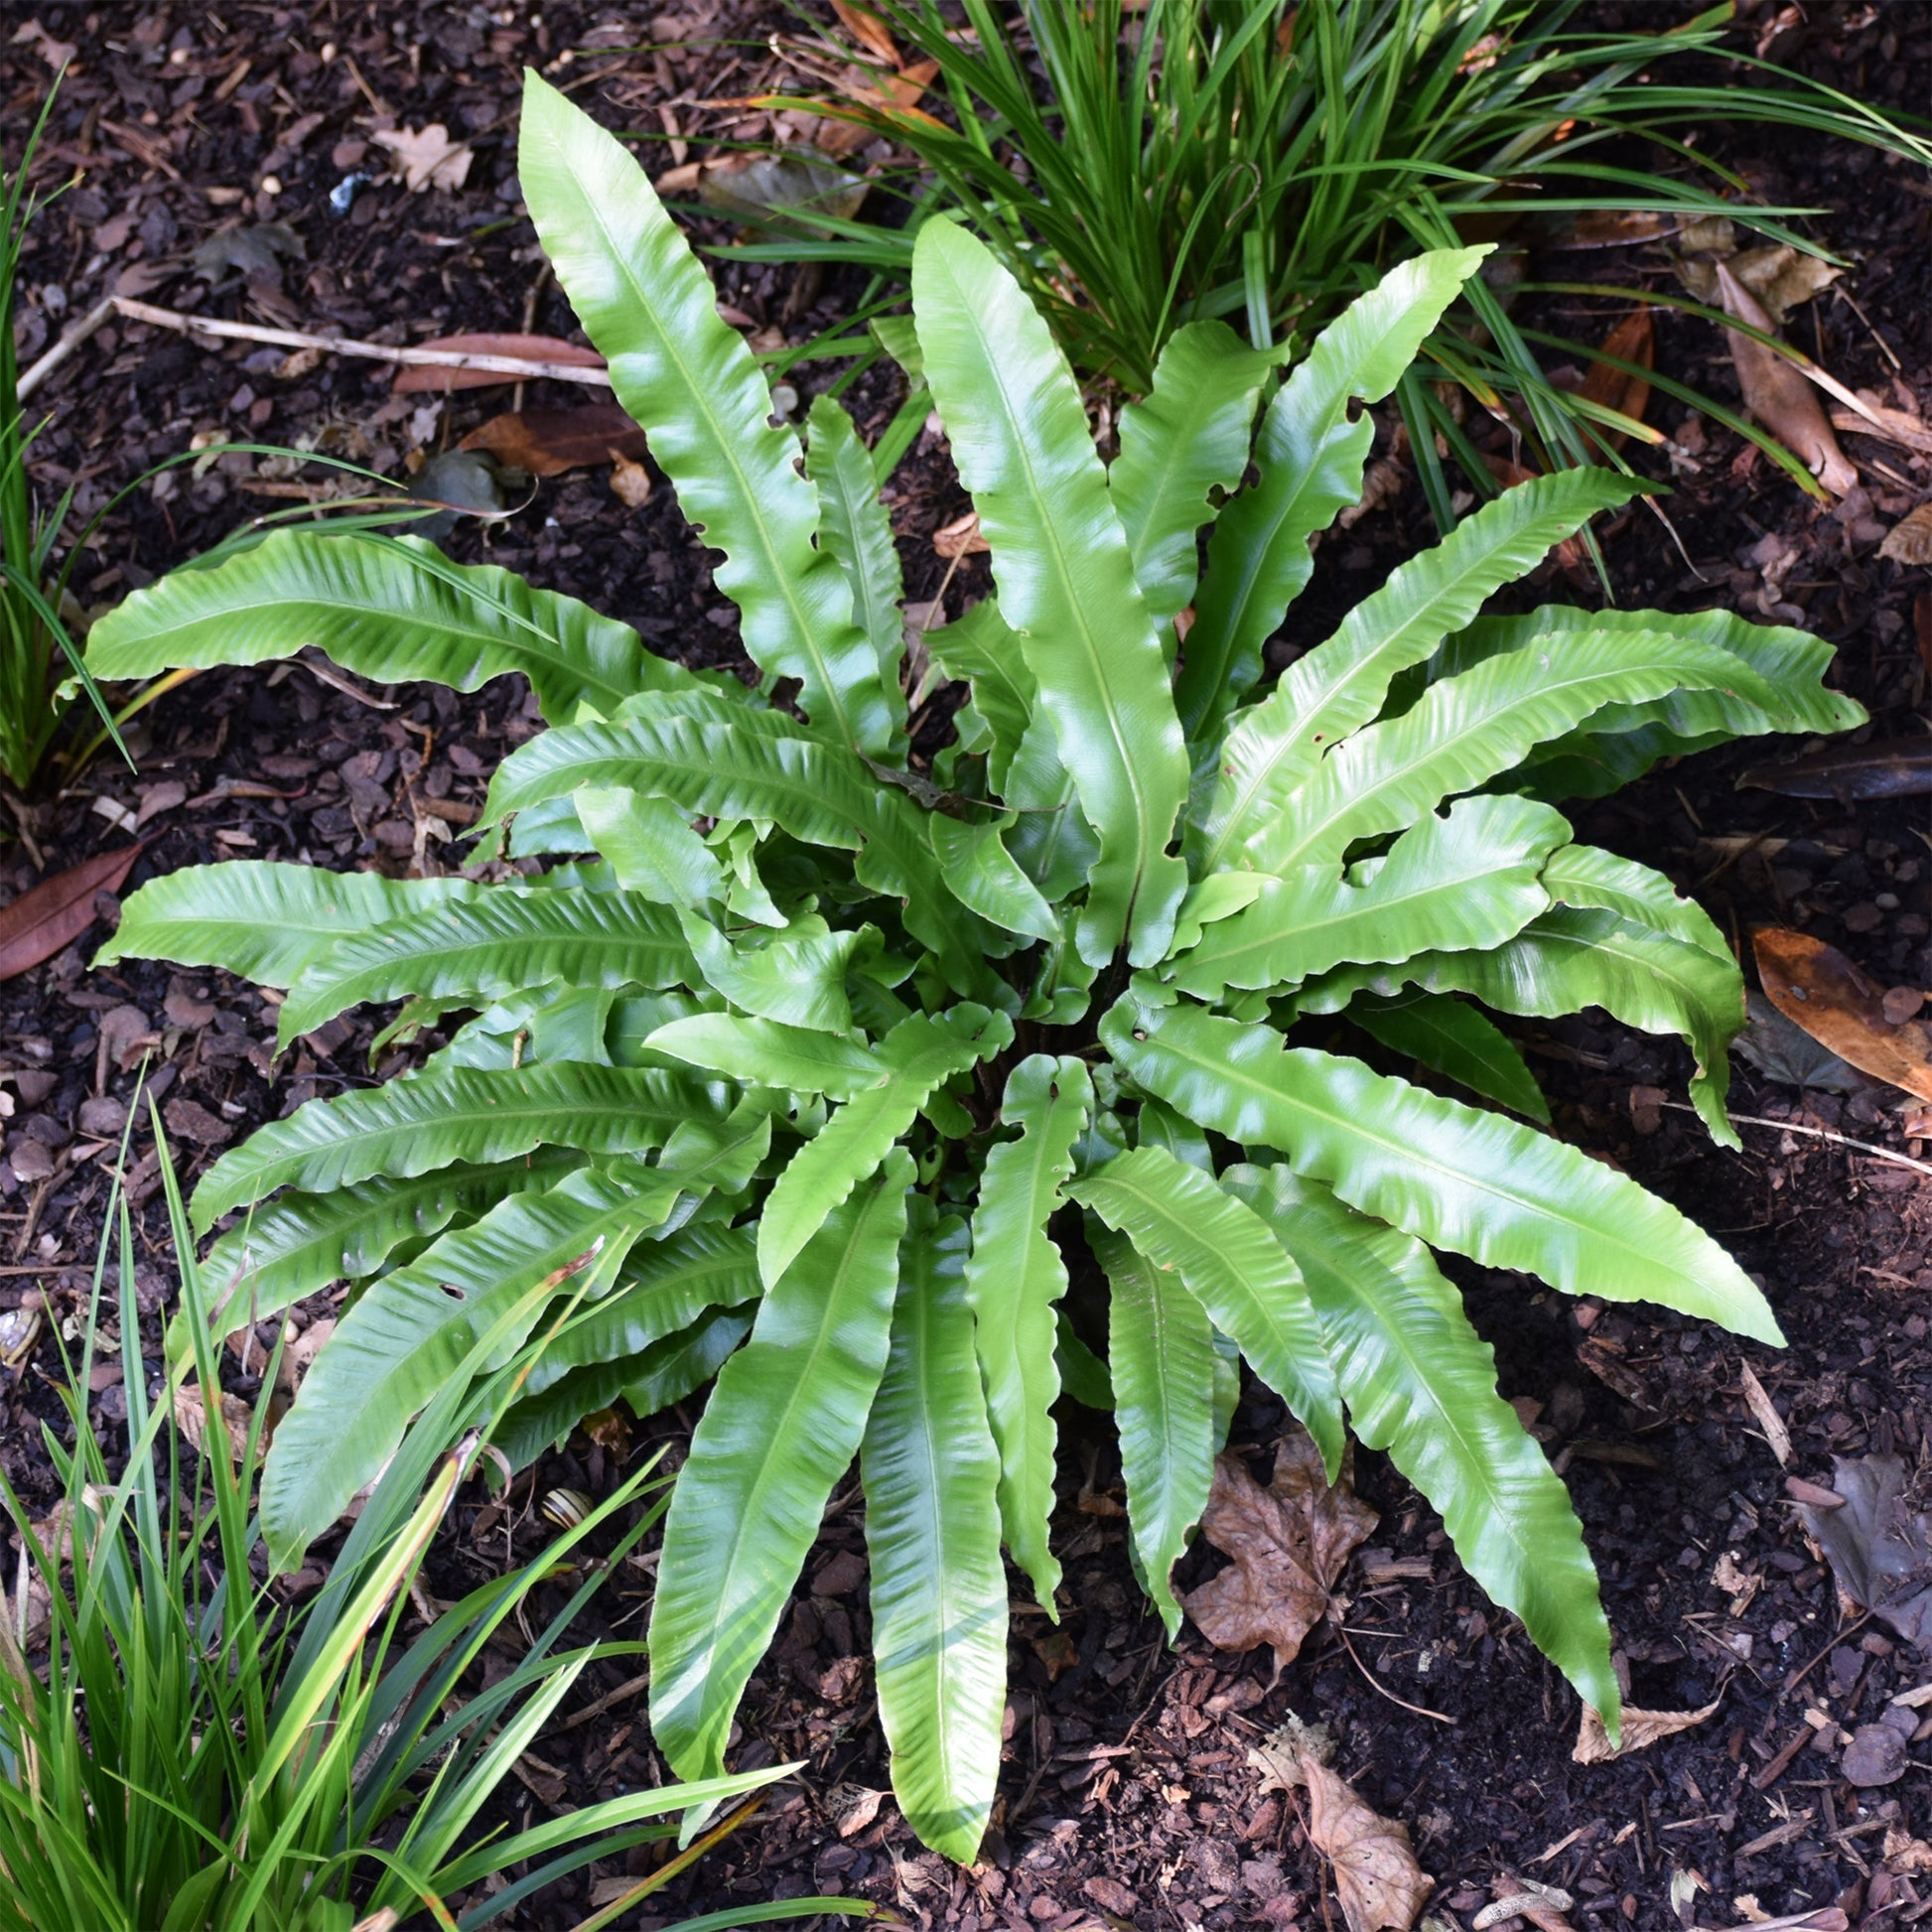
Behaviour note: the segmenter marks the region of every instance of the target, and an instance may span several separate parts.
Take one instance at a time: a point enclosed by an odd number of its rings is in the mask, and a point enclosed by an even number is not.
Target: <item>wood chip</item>
[[[1762,1431],[1768,1444],[1781,1466],[1788,1466],[1792,1453],[1792,1446],[1787,1429],[1763,1386],[1748,1364],[1740,1365],[1740,1380],[1745,1400]]]

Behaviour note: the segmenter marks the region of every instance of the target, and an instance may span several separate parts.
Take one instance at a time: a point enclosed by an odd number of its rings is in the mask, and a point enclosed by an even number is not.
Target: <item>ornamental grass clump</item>
[[[1310,539],[1358,495],[1372,428],[1358,407],[1386,395],[1482,258],[1477,247],[1426,251],[1348,306],[1289,377],[1212,320],[1177,330],[1103,464],[1071,368],[1018,283],[961,225],[929,222],[912,267],[917,348],[990,550],[997,595],[924,639],[932,662],[969,689],[943,753],[910,758],[898,563],[867,451],[841,407],[821,398],[802,447],[678,230],[623,148],[534,75],[526,88],[519,177],[555,272],[718,563],[764,692],[652,657],[628,627],[494,569],[458,567],[417,541],[297,531],[141,591],[94,630],[103,675],[323,649],[372,679],[530,677],[549,726],[495,771],[483,820],[560,863],[532,878],[396,880],[269,864],[217,864],[146,885],[107,951],[221,966],[281,989],[284,1043],[361,1002],[452,1031],[417,1072],[302,1107],[215,1162],[194,1196],[200,1230],[240,1209],[208,1263],[257,1315],[345,1276],[358,1291],[275,1437],[261,1495],[270,1549],[293,1564],[504,1311],[580,1263],[567,1312],[496,1437],[519,1461],[620,1396],[644,1414],[712,1383],[669,1508],[649,1632],[652,1727],[680,1776],[718,1775],[742,1691],[779,1623],[828,1499],[856,1455],[864,1483],[877,1691],[900,1805],[929,1845],[970,1860],[987,1822],[1000,1756],[1008,1619],[1003,1544],[1049,1612],[1064,1600],[1051,1541],[1056,1402],[1066,1388],[1115,1413],[1136,1560],[1171,1633],[1180,1621],[1169,1575],[1200,1513],[1233,1408],[1237,1350],[1338,1467],[1349,1424],[1438,1505],[1462,1560],[1614,1728],[1619,1702],[1593,1570],[1564,1488],[1508,1404],[1433,1249],[1616,1302],[1649,1301],[1774,1342],[1773,1312],[1726,1253],[1668,1203],[1552,1135],[1538,1085],[1493,1014],[1555,1016],[1590,1006],[1690,1042],[1698,1111],[1727,1144],[1725,1043],[1743,1018],[1739,973],[1713,923],[1655,871],[1576,841],[1553,797],[1605,790],[1662,757],[1747,733],[1839,731],[1862,714],[1822,685],[1829,646],[1719,612],[1480,614],[1487,599],[1639,485],[1598,470],[1514,487],[1391,578],[1274,679],[1262,652],[1311,573]],[[1074,1331],[1060,1231],[1105,1274],[1105,1324]],[[1420,1065],[1469,1099],[1331,1049],[1342,1015],[1381,1064]]]

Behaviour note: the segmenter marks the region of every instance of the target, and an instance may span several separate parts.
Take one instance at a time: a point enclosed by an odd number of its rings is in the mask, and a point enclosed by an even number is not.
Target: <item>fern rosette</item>
[[[1427,253],[1361,296],[1287,376],[1213,321],[1179,329],[1103,464],[1072,372],[1013,279],[958,225],[927,223],[912,276],[918,358],[991,548],[997,595],[925,638],[933,664],[970,688],[951,744],[929,765],[909,763],[898,564],[866,450],[842,408],[820,400],[803,451],[678,231],[620,145],[536,77],[526,92],[519,178],[561,283],[708,544],[766,680],[796,679],[795,709],[651,657],[622,625],[413,541],[297,531],[137,594],[92,632],[97,676],[325,648],[369,676],[530,676],[550,725],[496,771],[483,823],[565,863],[518,883],[345,879],[290,866],[220,865],[162,879],[131,897],[111,949],[228,967],[285,988],[285,1038],[360,1002],[400,1002],[457,1030],[417,1073],[298,1110],[215,1163],[195,1196],[199,1226],[254,1204],[211,1255],[232,1309],[260,1315],[344,1277],[359,1290],[274,1441],[261,1509],[281,1562],[325,1530],[500,1312],[552,1283],[560,1317],[499,1437],[519,1462],[620,1397],[645,1415],[712,1385],[670,1507],[650,1630],[652,1725],[680,1776],[718,1775],[741,1692],[775,1631],[833,1489],[857,1457],[865,1489],[878,1694],[903,1811],[928,1844],[970,1860],[987,1821],[1000,1757],[1010,1555],[1051,1612],[1060,1581],[1050,1545],[1057,1402],[1112,1404],[1139,1568],[1171,1632],[1180,1619],[1168,1578],[1200,1514],[1227,1427],[1233,1350],[1295,1411],[1334,1470],[1350,1425],[1436,1502],[1465,1564],[1612,1725],[1619,1706],[1594,1574],[1563,1485],[1496,1390],[1493,1360],[1433,1256],[1440,1249],[1606,1300],[1655,1302],[1774,1342],[1773,1313],[1725,1251],[1661,1199],[1554,1137],[1533,1075],[1494,1018],[1596,1008],[1690,1042],[1698,1109],[1725,1139],[1725,1043],[1743,1020],[1739,975],[1717,930],[1657,873],[1576,842],[1553,797],[1606,788],[1661,757],[1747,732],[1842,730],[1859,709],[1822,686],[1828,646],[1722,614],[1481,614],[1489,597],[1637,486],[1605,472],[1569,472],[1514,487],[1408,564],[1271,683],[1262,652],[1311,572],[1310,539],[1358,496],[1372,430],[1358,408],[1390,392],[1483,251]],[[1109,1290],[1104,1328],[1077,1335],[1065,1312],[1067,1202]],[[1329,1050],[1336,1015],[1480,1105]]]

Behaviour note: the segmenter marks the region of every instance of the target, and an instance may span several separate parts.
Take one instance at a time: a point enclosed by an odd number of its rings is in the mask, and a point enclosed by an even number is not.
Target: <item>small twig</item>
[[[1932,1164],[1828,1129],[1732,1112],[1728,1115],[1733,1123],[1752,1125],[1805,1136],[1856,1150],[1932,1177]],[[1666,1100],[1659,1104],[1670,1110],[1692,1113],[1697,1110],[1687,1104]]]
[[[1332,1626],[1357,1668],[1372,1688],[1390,1702],[1412,1714],[1453,1726],[1457,1721],[1451,1716],[1414,1705],[1400,1698],[1378,1681],[1359,1657],[1342,1626],[1337,1623]]]
[[[628,1697],[633,1697],[647,1687],[649,1681],[648,1672],[631,1678],[598,1699],[589,1706],[565,1719],[558,1728],[565,1730],[573,1729],[593,1720]]]
[[[258,343],[295,349],[311,348],[401,365],[480,370],[521,380],[548,378],[607,388],[612,387],[607,367],[455,350],[405,347],[190,315],[119,296],[108,298],[20,378],[19,391],[23,398],[112,314],[177,332]]]

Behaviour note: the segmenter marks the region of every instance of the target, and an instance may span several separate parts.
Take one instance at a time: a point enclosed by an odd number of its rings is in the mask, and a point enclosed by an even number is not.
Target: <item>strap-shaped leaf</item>
[[[1668,878],[1655,870],[1594,847],[1570,844],[1553,853],[1543,870],[1543,883],[1556,902],[1577,907],[1598,907],[1614,911],[1627,921],[1666,934],[1729,962],[1733,957],[1720,929],[1698,903],[1679,895]]]
[[[1205,1310],[1174,1275],[1139,1254],[1127,1237],[1089,1222],[1089,1241],[1110,1283],[1108,1361],[1132,1537],[1146,1586],[1172,1640],[1177,1635],[1181,1614],[1169,1575],[1206,1505],[1212,1478],[1216,1358],[1212,1326]]]
[[[378,1176],[356,1186],[320,1194],[290,1192],[258,1208],[213,1244],[201,1270],[219,1298],[209,1317],[210,1332],[220,1334],[271,1315],[342,1279],[357,1279],[373,1273],[400,1243],[440,1233],[456,1216],[479,1214],[509,1193],[550,1187],[584,1160],[575,1150],[545,1149],[522,1158],[482,1167],[459,1165],[409,1178]]]
[[[422,538],[338,534],[309,529],[279,531],[211,568],[177,570],[132,595],[96,622],[88,636],[87,664],[97,676],[119,679],[152,676],[173,667],[248,664],[290,656],[313,644],[345,669],[380,683],[428,679],[470,692],[494,677],[518,671],[528,677],[548,722],[569,722],[586,710],[604,716],[639,690],[678,688],[694,682],[690,672],[649,652],[631,627],[498,567],[456,565]]]
[[[579,1422],[621,1397],[641,1420],[681,1401],[714,1376],[752,1329],[754,1315],[742,1308],[720,1308],[707,1310],[688,1328],[655,1341],[633,1356],[600,1359],[570,1370],[537,1394],[516,1402],[492,1436],[492,1443],[519,1471],[551,1445],[559,1444]]]
[[[1053,908],[1008,850],[1002,824],[993,822],[972,823],[933,812],[926,823],[947,887],[963,904],[1005,931],[1049,941],[1060,937],[1060,925]]]
[[[880,495],[872,458],[842,403],[823,393],[812,400],[809,413],[807,473],[817,489],[821,514],[820,541],[841,568],[851,592],[854,620],[875,650],[881,689],[897,701],[900,663],[904,655],[903,579],[890,519]],[[902,703],[895,703],[895,751],[903,757]]]
[[[1568,470],[1512,487],[1465,520],[1441,544],[1399,566],[1380,589],[1352,608],[1334,634],[1287,669],[1271,696],[1235,720],[1219,753],[1218,773],[1190,842],[1197,877],[1223,868],[1258,833],[1281,816],[1332,747],[1378,715],[1394,675],[1430,656],[1446,636],[1467,624],[1488,595],[1528,571],[1552,545],[1579,528],[1595,512],[1627,500],[1640,485],[1603,469]]]
[[[380,1280],[349,1310],[304,1379],[296,1404],[278,1427],[261,1482],[264,1532],[278,1567],[289,1569],[393,1453],[412,1418],[452,1376],[505,1311],[548,1278],[563,1282],[595,1265],[607,1282],[623,1253],[644,1229],[663,1220],[678,1196],[676,1183],[635,1169],[626,1183],[589,1170],[568,1175],[546,1192],[511,1195],[468,1227],[444,1234],[412,1264]],[[530,1309],[531,1325],[541,1316],[541,1306]]]
[[[1411,825],[1446,795],[1471,789],[1513,766],[1533,745],[1559,735],[1610,702],[1649,697],[1683,686],[1749,679],[1749,673],[1730,655],[1666,631],[1604,630],[1571,632],[1540,646],[1486,660],[1458,676],[1434,684],[1409,711],[1358,732],[1328,753],[1283,812],[1246,841],[1251,861],[1265,871],[1341,856],[1352,841]]]
[[[607,1361],[622,1368],[654,1343],[688,1328],[709,1307],[738,1307],[762,1295],[751,1230],[698,1222],[660,1239],[637,1242],[620,1267],[610,1293],[580,1309],[546,1344],[522,1386],[525,1396],[535,1396],[576,1370]]]
[[[925,641],[930,660],[948,677],[972,683],[972,707],[989,734],[988,773],[991,790],[1002,797],[1008,792],[1008,772],[1034,718],[1037,692],[1020,640],[1001,616],[997,600],[988,597],[952,622],[926,632]]]
[[[1360,994],[1347,1005],[1348,1018],[1384,1045],[1547,1127],[1551,1119],[1548,1104],[1520,1051],[1483,1012],[1454,997],[1411,988],[1391,996]]]
[[[718,1072],[741,1083],[847,1100],[879,1083],[884,1072],[874,1047],[831,1034],[739,1015],[705,1014],[671,1022],[647,1036],[647,1048]]]
[[[859,760],[835,747],[803,739],[768,735],[747,724],[654,714],[624,721],[547,731],[510,756],[495,772],[485,810],[489,820],[589,785],[617,785],[672,800],[691,816],[773,821],[803,843],[855,851],[861,883],[905,901],[905,925],[935,951],[955,988],[997,998],[1000,984],[986,967],[971,917],[946,889],[917,808],[898,788],[879,783]]]
[[[1230,495],[1239,485],[1248,464],[1257,399],[1277,356],[1251,349],[1223,322],[1188,322],[1171,336],[1159,356],[1149,394],[1121,409],[1118,456],[1108,471],[1109,491],[1127,537],[1136,577],[1164,648],[1169,648],[1168,626],[1193,599],[1198,576],[1197,533],[1215,517],[1214,489]]]
[[[566,1062],[499,1070],[433,1066],[415,1076],[306,1104],[288,1119],[271,1123],[215,1163],[195,1191],[192,1218],[203,1232],[222,1213],[288,1184],[314,1193],[387,1174],[408,1177],[463,1162],[488,1163],[523,1154],[540,1145],[564,1146],[602,1155],[641,1154],[660,1146],[685,1120],[726,1116],[725,1091],[679,1074]]]
[[[1677,1033],[1692,1046],[1697,1062],[1691,1085],[1692,1098],[1714,1139],[1734,1149],[1739,1143],[1724,1106],[1729,1075],[1727,1044],[1745,1023],[1744,990],[1738,968],[1727,952],[1714,953],[1601,908],[1579,910],[1564,906],[1543,914],[1494,951],[1433,954],[1407,962],[1398,972],[1433,991],[1462,990],[1500,1012],[1549,1018],[1597,1006],[1627,1025],[1652,1033]]]
[[[334,873],[315,866],[246,861],[186,868],[148,882],[124,901],[119,927],[94,957],[96,968],[130,957],[155,957],[190,966],[217,966],[261,985],[286,989],[307,964],[343,938],[434,906],[474,900],[491,889],[454,877],[396,882],[370,872]]]
[[[1050,1410],[1061,1389],[1054,1361],[1055,1308],[1067,1285],[1064,1261],[1045,1228],[1072,1169],[1072,1145],[1085,1126],[1092,1102],[1091,1077],[1078,1057],[1035,1054],[1017,1064],[1007,1076],[1002,1108],[1003,1124],[1021,1129],[1020,1138],[999,1143],[986,1154],[964,1282],[992,1428],[1000,1449],[999,1505],[1006,1544],[1034,1584],[1036,1600],[1055,1617],[1054,1596],[1061,1573],[1048,1544],[1057,1434]]]
[[[850,1098],[791,1160],[766,1196],[759,1226],[759,1261],[766,1286],[775,1282],[854,1187],[872,1173],[941,1082],[1002,1050],[1014,1037],[1010,1019],[964,1001],[939,1016],[913,1015],[892,1031],[875,1048],[876,1084]]]
[[[718,317],[714,286],[632,156],[567,98],[531,71],[525,79],[517,175],[546,255],[587,333],[606,357],[616,397],[648,434],[651,454],[675,484],[681,509],[711,548],[725,553],[714,580],[741,610],[746,649],[769,675],[799,678],[805,712],[829,740],[883,758],[893,745],[897,693],[888,698],[874,644],[854,622],[848,583],[832,553],[816,544],[821,512],[816,488],[799,471],[797,438],[776,419],[768,385],[743,337]]]
[[[1740,681],[1693,689],[1641,705],[1615,706],[1590,723],[1590,731],[1608,734],[1631,731],[1648,722],[1662,723],[1678,738],[1753,736],[1769,732],[1833,734],[1864,723],[1866,712],[1854,698],[1823,685],[1837,658],[1831,642],[1793,627],[1758,625],[1723,608],[1673,614],[1548,606],[1524,616],[1477,618],[1445,648],[1445,668],[1460,669],[1493,654],[1560,643],[1566,633],[1584,630],[1670,630],[1673,634],[1733,655],[1744,669]]]
[[[1229,986],[1257,989],[1298,982],[1345,961],[1394,961],[1428,950],[1491,946],[1514,933],[1549,904],[1539,874],[1549,854],[1569,838],[1570,826],[1554,808],[1521,798],[1484,797],[1459,800],[1445,817],[1426,810],[1384,856],[1343,871],[1338,862],[1295,865],[1284,877],[1266,877],[1253,903],[1203,927],[1201,941],[1172,969],[1174,982],[1187,992],[1212,998]]]
[[[581,989],[663,988],[694,983],[698,973],[674,912],[637,893],[496,887],[474,900],[448,902],[338,940],[299,974],[281,1011],[278,1037],[281,1048],[349,1007],[411,997],[483,1006],[504,995],[547,983]]]
[[[1325,1187],[1281,1169],[1231,1169],[1223,1183],[1264,1217],[1301,1267],[1357,1433],[1367,1447],[1385,1451],[1440,1512],[1462,1564],[1496,1602],[1520,1616],[1532,1639],[1607,1722],[1614,1724],[1619,1700],[1595,1573],[1564,1485],[1497,1389],[1493,1352],[1469,1324],[1458,1296],[1420,1241],[1347,1208]]]
[[[720,1771],[732,1718],[747,1679],[769,1643],[833,1488],[857,1450],[886,1364],[912,1162],[901,1149],[833,1213],[760,1305],[751,1340],[723,1366],[673,1492],[649,1630],[651,1725],[657,1743],[682,1778]]]
[[[789,1026],[843,1035],[852,1032],[852,1014],[845,983],[856,950],[867,941],[868,932],[857,928],[834,931],[816,914],[800,915],[785,931],[764,934],[764,944],[738,944],[697,916],[687,914],[683,930],[706,983],[744,1011]]]
[[[592,847],[608,862],[619,885],[666,905],[694,906],[725,897],[725,879],[717,858],[672,801],[625,790],[585,787],[569,798]]]
[[[1002,616],[1020,636],[1041,709],[1053,724],[1059,753],[1101,843],[1078,940],[1083,958],[1103,964],[1130,934],[1133,962],[1145,964],[1163,953],[1185,882],[1184,869],[1166,850],[1186,791],[1185,751],[1163,658],[1071,371],[1041,318],[991,252],[957,223],[934,221],[921,227],[912,260],[914,313],[928,378],[991,551]]]
[[[1530,1272],[1566,1292],[1618,1301],[1650,1300],[1774,1344],[1782,1335],[1761,1294],[1725,1251],[1674,1208],[1606,1166],[1499,1114],[1486,1113],[1377,1073],[1352,1059],[1307,1049],[1286,1049],[1274,1030],[1214,1018],[1197,1007],[1138,1008],[1123,1004],[1102,1019],[1102,1036],[1124,1071],[1196,1121],[1241,1143],[1278,1149],[1348,1202],[1429,1242],[1493,1266]]]
[[[1260,675],[1262,648],[1313,571],[1309,539],[1358,498],[1375,426],[1365,411],[1350,420],[1350,402],[1372,403],[1386,396],[1413,361],[1420,346],[1487,249],[1433,250],[1400,265],[1327,328],[1269,406],[1256,451],[1259,481],[1229,504],[1216,525],[1176,692],[1188,739],[1210,739],[1229,709]]]
[[[1321,1450],[1331,1482],[1339,1471],[1344,1444],[1340,1402],[1313,1309],[1295,1265],[1266,1226],[1248,1207],[1219,1188],[1211,1174],[1156,1145],[1144,1144],[1084,1175],[1067,1190],[1162,1270],[1175,1272],[1218,1329],[1234,1341],[1262,1379],[1284,1399]]]
[[[1008,1601],[996,1491],[1000,1467],[973,1350],[973,1321],[962,1288],[966,1228],[956,1217],[937,1221],[922,1198],[902,1246],[889,1360],[872,1405],[861,1450],[877,1691],[897,1804],[922,1842],[963,1864],[976,1860],[998,1781],[1006,1692]]]

